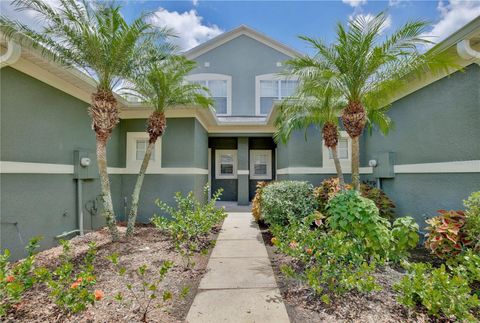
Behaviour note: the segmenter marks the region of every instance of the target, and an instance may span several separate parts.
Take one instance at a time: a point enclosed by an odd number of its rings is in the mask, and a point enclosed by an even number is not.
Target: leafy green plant
[[[398,302],[412,309],[419,304],[425,307],[430,314],[438,317],[443,314],[450,318],[454,318],[459,321],[465,321],[478,322],[479,318],[475,318],[472,311],[480,306],[480,302],[477,295],[472,295],[467,279],[457,273],[448,273],[444,264],[439,268],[432,269],[432,265],[425,263],[415,263],[411,264],[406,264],[407,273],[400,282],[394,285],[394,289],[399,292]]]
[[[170,219],[156,215],[152,219],[152,223],[161,230],[168,233],[173,241],[178,252],[183,256],[186,261],[186,266],[189,267],[193,266],[192,257],[195,252],[200,252],[211,245],[208,236],[214,226],[221,222],[227,215],[223,208],[216,208],[215,203],[223,193],[220,188],[212,197],[210,201],[204,204],[196,199],[193,192],[189,192],[187,196],[183,196],[180,192],[176,192],[175,199],[177,205],[176,209],[157,199],[156,203],[159,208],[170,215]],[[205,196],[208,192],[208,185],[205,188]]]
[[[362,183],[360,187],[360,192],[362,196],[373,201],[378,208],[380,216],[387,219],[392,222],[395,217],[395,205],[393,201],[380,189],[364,183]],[[323,180],[319,186],[315,188],[315,194],[318,204],[318,210],[325,213],[325,209],[329,201],[341,191],[340,184],[338,178],[333,177]],[[346,190],[351,190],[352,186],[348,184],[344,186]]]
[[[416,247],[419,241],[419,237],[418,233],[419,227],[415,220],[411,217],[402,217],[396,219],[393,223],[391,233],[393,241],[392,242],[392,248],[390,258],[394,260],[398,260],[406,258],[409,254],[408,250]]]
[[[100,301],[104,296],[103,291],[99,290],[91,291],[92,287],[96,284],[96,278],[94,274],[94,262],[96,254],[96,247],[94,242],[89,243],[87,252],[83,260],[83,265],[76,269],[72,261],[72,255],[70,241],[60,240],[63,250],[61,257],[61,264],[51,273],[47,268],[39,268],[36,273],[41,280],[46,282],[52,297],[57,306],[66,312],[75,313],[85,310],[89,304],[94,304],[95,301]]]
[[[361,241],[365,248],[365,252],[370,256],[383,256],[389,253],[391,245],[390,223],[385,219],[379,216],[378,209],[372,201],[363,197],[357,191],[351,190],[341,192],[331,199],[326,208],[328,216],[327,221],[328,227],[333,230],[344,232],[350,237]]]
[[[265,222],[270,225],[276,224],[285,225],[289,223],[290,219],[294,218],[301,219],[313,213],[316,209],[316,201],[313,192],[313,186],[307,182],[295,181],[278,181],[263,188],[262,195],[261,208],[264,219]]]
[[[147,315],[155,308],[161,308],[164,303],[172,299],[173,295],[171,291],[167,290],[160,290],[160,285],[164,280],[168,272],[170,271],[174,264],[170,261],[164,261],[158,271],[157,275],[150,275],[151,269],[145,264],[140,266],[133,271],[134,275],[127,275],[127,269],[123,266],[120,263],[118,254],[114,253],[107,258],[111,261],[118,275],[123,279],[127,289],[132,296],[134,301],[139,308],[142,322],[147,322]],[[125,300],[124,295],[119,291],[115,296],[115,300],[122,302]],[[185,297],[188,293],[188,288],[184,288],[181,293],[181,297]],[[155,307],[153,303],[161,296],[163,303],[158,303]]]
[[[465,247],[471,243],[464,230],[462,230],[466,222],[466,217],[464,211],[452,211],[440,210],[437,211],[440,215],[427,220],[428,224],[425,245],[431,252],[441,258],[450,258],[460,253]]]
[[[457,256],[446,261],[450,270],[460,276],[464,277],[474,289],[474,291],[480,298],[480,254],[477,253],[470,249],[463,252]]]
[[[40,237],[34,237],[29,242],[25,248],[27,252],[27,257],[19,262],[14,264],[9,263],[10,251],[6,248],[3,254],[0,254],[0,318],[6,314],[8,310],[12,305],[17,303],[21,300],[24,293],[33,286],[37,280],[34,273],[35,267],[35,262],[36,250],[39,246]]]
[[[480,253],[480,191],[472,193],[468,198],[468,199],[464,201],[464,205],[466,209],[465,216],[466,214],[466,221],[465,225],[463,229],[465,233],[467,240],[471,243],[470,247]]]

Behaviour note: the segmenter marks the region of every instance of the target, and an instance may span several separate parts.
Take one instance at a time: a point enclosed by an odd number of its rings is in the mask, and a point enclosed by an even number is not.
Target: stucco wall
[[[255,76],[257,75],[282,72],[283,68],[276,65],[277,62],[282,62],[290,58],[290,57],[272,48],[245,35],[242,35],[194,59],[199,65],[191,74],[204,73],[213,73],[224,74],[232,76],[232,115],[241,116],[248,116],[255,115]],[[205,62],[210,62],[210,67],[205,67]]]

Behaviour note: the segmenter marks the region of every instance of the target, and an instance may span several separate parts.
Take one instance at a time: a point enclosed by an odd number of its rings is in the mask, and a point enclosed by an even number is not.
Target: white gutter
[[[470,39],[465,39],[457,43],[457,51],[460,57],[467,60],[475,60],[480,59],[480,52],[475,50],[471,47]]]
[[[0,56],[0,68],[10,65],[14,63],[20,58],[21,52],[21,46],[16,43],[12,40],[8,40],[7,43],[7,49],[6,53]]]

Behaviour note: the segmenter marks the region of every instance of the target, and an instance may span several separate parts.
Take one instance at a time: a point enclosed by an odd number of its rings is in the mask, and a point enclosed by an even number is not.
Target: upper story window
[[[187,76],[187,80],[191,82],[195,82],[200,84],[204,86],[209,89],[210,95],[214,100],[215,104],[214,108],[217,116],[224,116],[231,115],[232,111],[231,106],[232,81],[231,83],[232,78],[228,75],[208,73],[202,73],[200,74],[195,74]]]
[[[285,79],[281,76],[277,74],[267,74],[256,76],[256,115],[261,115],[263,116],[268,115],[273,105],[274,100],[280,100],[284,98],[288,97],[294,94],[296,89],[298,85],[298,80],[294,79]]]

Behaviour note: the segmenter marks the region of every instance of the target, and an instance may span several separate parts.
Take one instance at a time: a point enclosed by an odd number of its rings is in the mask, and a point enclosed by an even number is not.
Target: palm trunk
[[[153,150],[156,142],[150,142],[145,153],[137,179],[132,196],[130,211],[128,217],[128,221],[126,233],[127,237],[132,235],[134,231],[134,228],[138,211],[138,205],[141,189],[145,175],[151,156]]]
[[[351,167],[352,183],[353,187],[356,191],[360,191],[360,184],[359,163],[359,136],[351,137],[352,141],[352,156]]]
[[[98,165],[101,184],[102,197],[103,201],[103,209],[102,213],[106,220],[107,226],[111,234],[113,242],[119,239],[119,233],[116,225],[116,221],[114,213],[109,178],[107,169],[106,146],[106,141],[99,138],[97,138],[97,161]]]
[[[333,146],[332,148],[331,146],[332,154],[333,158],[337,174],[337,176],[339,180],[340,189],[343,190],[345,187],[345,183],[343,174],[339,158],[338,157],[338,153],[337,146]]]

